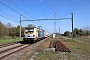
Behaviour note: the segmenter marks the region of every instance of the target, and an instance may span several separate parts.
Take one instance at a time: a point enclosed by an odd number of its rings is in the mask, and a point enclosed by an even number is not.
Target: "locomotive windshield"
[[[25,28],[25,32],[28,32],[29,28]]]
[[[30,28],[29,31],[34,31],[34,28]]]
[[[34,28],[25,28],[25,32],[33,32],[34,30]]]

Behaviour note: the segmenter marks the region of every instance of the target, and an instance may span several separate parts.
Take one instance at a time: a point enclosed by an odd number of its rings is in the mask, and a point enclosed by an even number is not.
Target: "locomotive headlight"
[[[32,36],[35,37],[35,35]]]

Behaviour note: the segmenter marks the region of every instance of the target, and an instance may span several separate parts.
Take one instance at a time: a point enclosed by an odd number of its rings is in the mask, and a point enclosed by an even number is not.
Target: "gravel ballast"
[[[27,60],[31,57],[29,56],[34,53],[38,48],[39,45],[40,47],[40,44],[46,39],[42,40],[36,43],[31,45],[31,46],[24,49],[13,54],[3,59],[4,60]]]

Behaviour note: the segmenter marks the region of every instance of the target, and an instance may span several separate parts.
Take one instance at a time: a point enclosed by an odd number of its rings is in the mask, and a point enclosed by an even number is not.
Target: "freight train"
[[[32,28],[25,28],[24,35],[24,36],[23,40],[26,41],[30,42],[31,41],[35,42],[36,41],[43,39],[47,37],[49,37],[48,33],[44,31],[45,30],[38,28],[34,27]]]

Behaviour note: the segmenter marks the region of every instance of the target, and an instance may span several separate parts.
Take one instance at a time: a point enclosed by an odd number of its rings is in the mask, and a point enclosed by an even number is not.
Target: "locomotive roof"
[[[35,27],[27,27],[24,29],[27,29],[30,28],[28,29],[33,28],[37,28]]]

